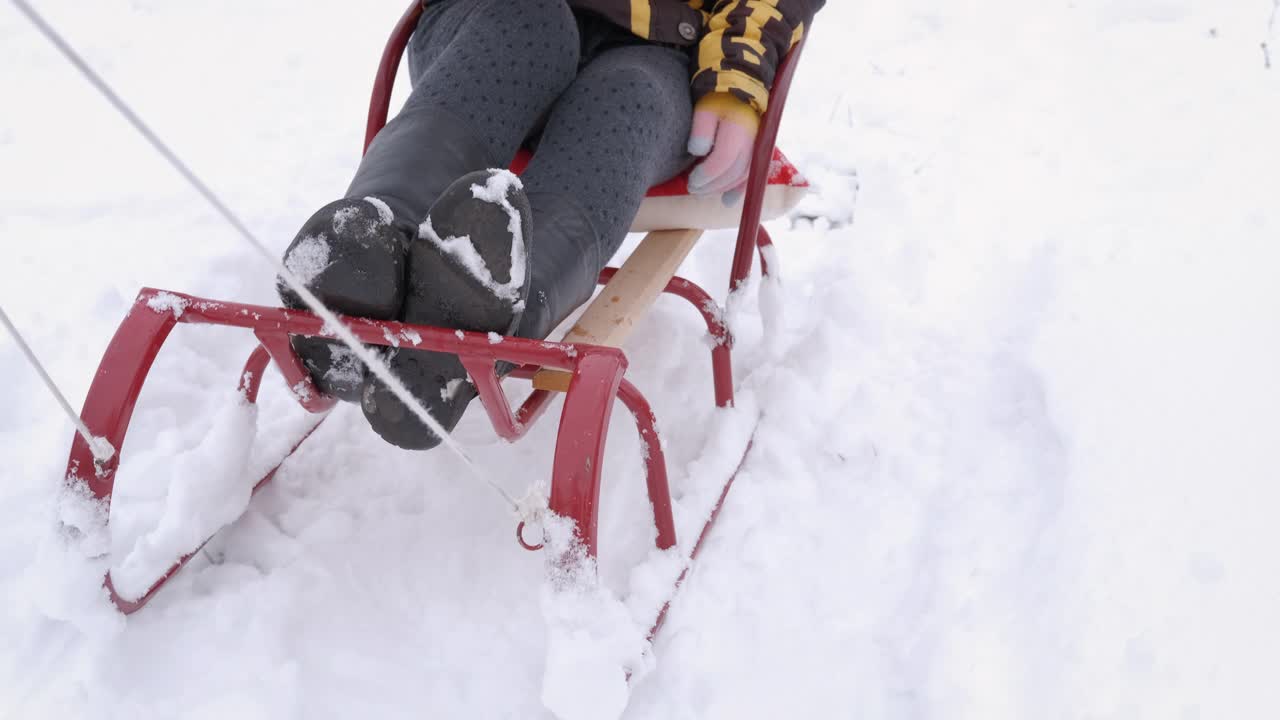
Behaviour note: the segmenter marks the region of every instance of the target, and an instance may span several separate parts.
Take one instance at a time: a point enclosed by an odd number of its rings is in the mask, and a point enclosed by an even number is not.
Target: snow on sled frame
[[[507,337],[493,343],[489,334],[352,317],[341,318],[361,343],[412,348],[457,354],[477,388],[479,399],[499,436],[508,441],[520,439],[547,408],[557,391],[565,394],[553,463],[549,510],[573,521],[590,557],[597,557],[600,491],[604,453],[614,402],[619,399],[634,418],[641,445],[658,549],[666,550],[677,545],[665,460],[653,412],[641,392],[626,379],[627,357],[618,346],[626,333],[600,338],[590,318],[617,328],[629,328],[661,291],[684,298],[703,316],[712,339],[712,371],[715,405],[729,408],[734,402],[731,356],[733,338],[720,306],[703,289],[673,273],[702,231],[711,224],[692,229],[653,231],[621,268],[604,268],[598,281],[607,286],[562,343]],[[258,341],[239,376],[239,389],[249,403],[255,402],[267,365],[274,363],[298,403],[317,418],[287,454],[254,485],[254,492],[263,487],[327,416],[337,400],[321,394],[289,342],[290,335],[331,337],[322,320],[308,312],[207,299],[144,287],[106,349],[88,393],[80,416],[93,435],[107,439],[118,452],[101,462],[81,435],[73,435],[67,470],[68,481],[82,484],[102,505],[107,517],[132,413],[151,366],[170,332],[180,323],[228,326],[251,330]],[[808,184],[774,147],[785,101],[803,41],[782,59],[754,147],[728,286],[731,294],[748,278],[758,249],[763,273],[767,275],[766,250],[773,243],[761,222],[769,203],[769,218],[793,205]],[[422,12],[422,2],[415,0],[398,22],[380,60],[368,117],[365,147],[386,123],[392,87],[403,52]],[[648,635],[652,639],[661,628],[671,601],[696,558],[752,445],[749,440],[736,469],[729,475]],[[126,614],[140,610],[200,548],[177,560],[137,598],[117,593],[109,569],[103,583],[117,609]],[[687,201],[689,208],[722,206],[719,197],[697,199],[687,193],[686,175],[652,188],[646,200]],[[511,408],[495,368],[497,361],[517,366],[503,377],[530,379],[534,389],[519,408]],[[620,311],[610,287],[629,294]],[[528,550],[541,548],[525,542],[519,525],[516,540]],[[790,193],[767,200],[769,188]],[[520,169],[527,158],[517,158],[513,168]]]

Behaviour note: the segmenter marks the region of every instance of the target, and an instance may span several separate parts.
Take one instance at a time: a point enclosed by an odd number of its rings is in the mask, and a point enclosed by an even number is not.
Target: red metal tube
[[[624,378],[620,382],[617,395],[634,418],[643,448],[648,498],[653,508],[658,549],[666,549],[675,546],[676,538],[664,451],[661,445],[655,417],[648,402],[634,385]],[[513,371],[510,376],[520,378],[531,378],[538,372],[538,367],[528,366]],[[544,391],[536,391],[526,402],[526,406],[535,402],[542,407],[546,405],[540,394],[550,397],[555,394]],[[520,544],[528,549],[541,549],[540,545],[532,546],[520,537]]]
[[[570,383],[560,424],[553,464],[553,479],[549,507],[552,512],[575,521],[579,537],[592,557],[597,556],[598,506],[602,465],[612,407],[626,368],[625,358],[619,354],[606,354],[593,349],[582,352]]]
[[[282,331],[274,330],[270,331],[258,330],[255,335],[276,366],[280,370],[291,393],[303,408],[312,413],[322,413],[332,409],[337,402],[334,398],[324,395],[314,383],[311,376],[289,342],[289,335]]]
[[[623,378],[620,384],[618,396],[631,413],[636,423],[642,445],[648,497],[652,506],[656,531],[656,546],[662,551],[676,546],[676,535],[665,458],[656,424],[656,419],[648,402],[633,384]]]
[[[108,345],[89,389],[80,417],[93,435],[107,438],[116,451],[111,459],[99,465],[84,439],[78,433],[74,436],[67,468],[67,478],[79,478],[85,483],[94,497],[109,505],[115,477],[124,448],[127,431],[138,396],[156,356],[178,319],[173,312],[155,312],[147,308],[141,294]]]
[[[517,421],[527,427],[532,426],[545,411],[556,393],[545,390],[534,390],[522,404],[516,415]]]
[[[251,354],[242,371],[239,389],[241,393],[250,404],[256,403],[265,370],[271,358],[267,350],[260,344]]]
[[[502,439],[513,442],[523,436],[527,428],[512,411],[495,371],[494,362],[473,358],[462,358],[462,363],[478,392],[479,397],[496,432]]]
[[[714,341],[712,356],[713,385],[715,402],[718,407],[731,407],[734,403],[734,393],[731,352],[733,345],[733,338],[731,332],[723,318],[723,309],[704,290],[694,283],[679,277],[675,277],[669,282],[665,291],[684,298],[700,312]]]
[[[516,414],[516,420],[527,427],[531,426],[546,410],[558,392],[543,390],[534,390],[524,401]],[[508,377],[523,379],[532,379],[541,368],[535,365],[528,365],[517,368],[509,373]]]
[[[761,261],[761,271],[762,275],[767,276],[771,273],[767,257],[766,248],[773,248],[773,243],[770,235],[765,227],[761,224],[757,237],[757,245]]]
[[[733,337],[723,318],[723,310],[705,290],[689,280],[676,276],[671,279],[663,291],[682,297],[695,307],[703,317],[709,332],[715,341],[712,350],[713,385],[715,402],[718,407],[731,407],[734,403],[734,392],[732,372],[732,357]],[[607,284],[617,272],[617,268],[607,267],[601,271],[598,284]],[[763,236],[767,240],[767,232]]]
[[[717,407],[734,407],[735,397],[733,383],[731,349],[726,345],[718,345],[712,349],[712,362],[715,402]]]
[[[530,364],[572,371],[582,346],[504,336],[499,342],[491,342],[489,334],[410,324],[394,321],[379,321],[340,315],[339,318],[360,341],[367,344],[428,350],[497,361],[504,360],[520,365]],[[325,328],[322,319],[308,312],[256,305],[217,301],[175,292],[144,288],[140,293],[131,312],[168,319],[172,322],[220,325],[250,329],[260,336],[276,333],[317,337],[333,337]],[[167,304],[181,305],[181,316],[175,318],[176,313],[157,313],[146,306],[162,294]],[[598,351],[622,354],[620,350],[609,348],[594,348]]]
[[[779,66],[770,95],[770,100],[755,141],[750,172],[746,189],[744,204],[730,277],[729,290],[734,291],[750,274],[763,207],[764,193],[767,188],[769,171],[787,95],[805,40],[801,39],[790,51]]]

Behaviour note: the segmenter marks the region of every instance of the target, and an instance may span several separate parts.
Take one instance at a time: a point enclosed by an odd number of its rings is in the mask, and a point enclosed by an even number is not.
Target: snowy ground
[[[1280,25],[1272,0],[1088,0],[832,3],[819,17],[791,104],[781,143],[822,189],[796,220],[774,226],[783,265],[784,333],[766,343],[754,301],[738,314],[740,413],[713,413],[699,318],[667,299],[631,342],[632,378],[655,402],[678,491],[719,472],[744,412],[760,409],[760,435],[704,554],[678,599],[624,718],[1260,718],[1280,715],[1273,654],[1280,641],[1276,511],[1279,384],[1280,88]],[[97,590],[99,566],[51,533],[70,429],[7,338],[0,338],[0,457],[0,717],[540,717],[548,635],[539,599],[543,560],[515,547],[509,513],[444,453],[408,454],[379,443],[352,408],[341,408],[260,497],[142,612],[123,621]],[[0,5],[0,299],[78,407],[103,349],[137,289],[147,285],[218,298],[271,303],[271,274],[11,8]],[[358,156],[364,104],[381,42],[404,3],[266,2],[183,3],[49,0],[38,5],[266,240],[282,249],[306,215],[341,191]],[[180,328],[161,355],[134,419],[112,542],[122,552],[160,516],[167,488],[215,482],[231,441],[212,433],[252,341],[243,333]],[[602,535],[605,585],[619,592],[644,581],[627,575],[647,544],[636,441],[624,430],[610,438]],[[499,444],[474,412],[457,433],[488,474],[516,494],[550,473],[552,422],[515,447]],[[704,241],[685,270],[691,278],[721,287],[728,235]],[[298,421],[278,381],[264,391],[258,427],[279,436]]]

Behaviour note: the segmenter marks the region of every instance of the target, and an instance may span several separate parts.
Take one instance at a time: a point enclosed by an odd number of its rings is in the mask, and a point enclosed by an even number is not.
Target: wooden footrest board
[[[583,343],[614,347],[621,347],[639,319],[644,316],[702,235],[701,229],[655,231],[648,234],[561,341],[565,343]],[[568,390],[571,373],[558,370],[542,370],[534,376],[533,385],[538,389],[563,392]]]

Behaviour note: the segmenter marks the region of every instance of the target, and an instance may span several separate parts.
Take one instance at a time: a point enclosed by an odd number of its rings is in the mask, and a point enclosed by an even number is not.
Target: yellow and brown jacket
[[[657,42],[685,46],[697,45],[692,86],[695,99],[713,92],[730,93],[762,114],[767,107],[769,93],[779,61],[804,35],[815,13],[825,4],[825,0],[568,0],[571,6],[595,12],[640,37]]]

